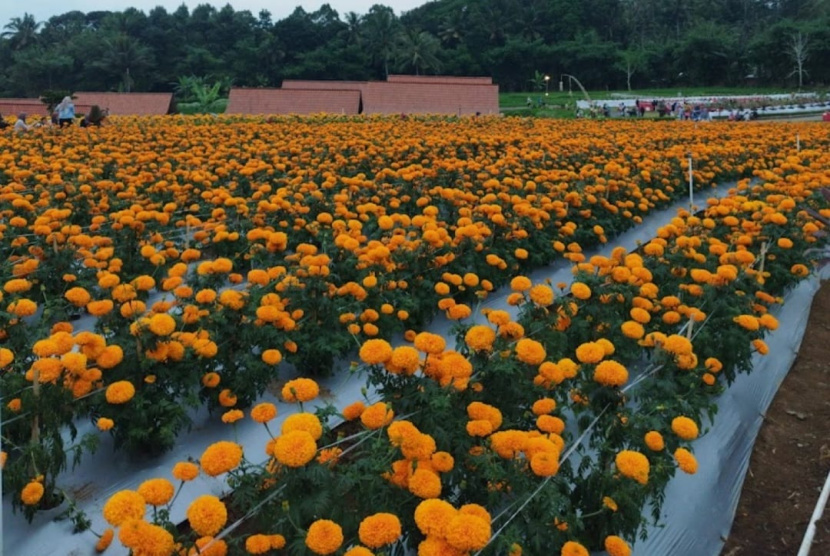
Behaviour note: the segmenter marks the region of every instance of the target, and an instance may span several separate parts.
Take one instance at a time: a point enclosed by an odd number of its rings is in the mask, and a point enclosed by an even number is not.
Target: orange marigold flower
[[[161,506],[167,504],[173,498],[175,491],[173,484],[169,480],[162,478],[155,478],[143,482],[137,489],[138,494],[142,496],[147,504],[154,506]]]
[[[685,337],[677,334],[673,334],[665,338],[662,345],[664,350],[675,355],[690,355],[692,352],[692,342]]]
[[[113,404],[123,404],[129,402],[134,396],[136,391],[134,385],[128,381],[117,381],[108,386],[105,392],[105,396],[108,403]]]
[[[64,297],[76,307],[85,307],[91,300],[91,296],[86,289],[79,287],[73,287],[65,292]]]
[[[586,363],[591,364],[600,362],[605,356],[605,351],[602,346],[595,342],[586,342],[577,347],[576,354],[577,359],[582,363]]]
[[[96,552],[101,553],[107,550],[114,538],[114,529],[110,528],[106,528],[96,544],[95,548]]]
[[[338,524],[330,520],[321,519],[312,523],[309,528],[306,536],[305,543],[310,550],[316,554],[324,556],[335,552],[342,546],[344,539],[342,528]]]
[[[221,378],[219,374],[215,372],[209,372],[202,376],[201,383],[207,388],[214,388],[220,384]]]
[[[313,460],[317,450],[317,446],[315,441],[311,434],[304,430],[293,430],[278,437],[274,445],[274,455],[280,463],[289,467],[301,467]]]
[[[224,503],[217,497],[212,495],[203,495],[192,501],[187,510],[186,515],[192,529],[200,536],[212,536],[216,534],[220,531],[227,521],[227,510]]]
[[[590,298],[592,294],[590,287],[583,283],[579,282],[574,282],[571,286],[571,290],[570,290],[574,297],[581,300],[586,300]]]
[[[540,452],[533,455],[530,460],[531,469],[536,476],[543,477],[549,477],[554,475],[558,472],[559,468],[558,454],[549,452]]]
[[[114,305],[113,301],[109,299],[97,301],[91,301],[88,303],[86,305],[87,310],[91,315],[100,317],[107,314],[112,311]]]
[[[423,352],[430,354],[437,354],[443,352],[446,346],[446,341],[442,336],[426,332],[421,332],[415,336],[414,343],[415,348]]]
[[[638,452],[629,450],[625,450],[618,453],[615,457],[615,463],[620,473],[625,476],[634,480],[643,485],[647,484],[650,467],[648,459],[642,454]]]
[[[420,354],[416,348],[409,346],[399,346],[393,349],[391,357],[386,363],[386,368],[390,373],[397,374],[402,373],[407,375],[411,375],[420,367]]]
[[[510,281],[510,286],[513,291],[519,292],[523,292],[528,290],[532,288],[532,283],[530,279],[524,276],[516,276]]]
[[[491,422],[483,419],[478,419],[467,422],[466,429],[469,436],[476,437],[485,437],[491,434],[494,430]]]
[[[102,431],[106,431],[111,430],[114,426],[114,420],[104,417],[102,417],[97,420],[96,425],[98,429]]]
[[[704,360],[704,365],[709,371],[713,373],[718,373],[722,369],[723,365],[717,358],[711,357]]]
[[[573,541],[567,541],[563,546],[561,550],[561,556],[589,556],[589,552],[584,546],[577,542]]]
[[[45,490],[43,484],[37,481],[31,481],[21,490],[21,500],[24,505],[31,506],[38,504],[42,498]]]
[[[467,513],[459,512],[452,519],[448,525],[446,540],[454,548],[463,552],[469,552],[482,549],[489,543],[491,534],[491,528],[490,521],[484,519],[480,516]]]
[[[546,307],[552,304],[554,300],[554,293],[553,289],[546,285],[542,284],[538,284],[530,289],[529,295],[531,300],[536,304],[542,307]]]
[[[475,325],[470,328],[465,335],[465,342],[467,346],[476,351],[488,351],[491,349],[496,338],[496,334],[494,330],[488,326],[482,325]]]
[[[252,409],[250,415],[253,420],[258,423],[265,423],[273,419],[277,416],[277,409],[275,405],[271,403],[265,402],[257,405]]]
[[[128,520],[139,520],[143,518],[145,513],[145,501],[143,497],[135,491],[129,490],[122,490],[114,494],[108,499],[103,508],[102,512],[105,519],[110,525],[117,527]]]
[[[177,462],[172,469],[172,476],[178,480],[186,482],[195,479],[199,473],[199,467],[195,464],[191,462]]]
[[[674,457],[682,471],[688,474],[696,474],[698,467],[698,462],[692,453],[688,450],[684,448],[678,448],[674,453]]]
[[[222,415],[221,419],[223,423],[231,424],[236,422],[244,418],[244,414],[241,410],[237,409],[232,409],[227,411]]]
[[[621,387],[628,379],[628,371],[623,365],[615,361],[608,360],[601,362],[596,366],[593,377],[594,381],[605,386],[612,387]]]
[[[200,459],[201,468],[208,476],[216,476],[227,472],[237,467],[241,462],[243,453],[242,447],[235,443],[227,441],[219,441],[209,446],[203,453]]]
[[[436,498],[441,494],[442,487],[439,475],[433,471],[418,467],[412,475],[409,480],[408,488],[411,493],[418,497],[423,499]]]
[[[203,536],[196,540],[195,546],[188,551],[187,556],[227,556],[228,550],[227,543],[221,539],[216,539],[212,536]]]
[[[314,414],[310,413],[295,413],[286,418],[281,427],[281,433],[284,434],[296,430],[301,430],[309,433],[316,442],[322,435],[323,428],[318,417]]]
[[[699,430],[697,424],[690,418],[683,416],[678,416],[673,419],[671,423],[671,428],[673,432],[683,440],[693,440],[697,438],[699,434]]]
[[[436,499],[426,499],[419,503],[415,510],[414,517],[416,525],[424,535],[439,537],[445,537],[449,523],[457,515],[458,511],[450,504],[444,500]]]
[[[555,400],[548,398],[542,398],[533,403],[532,410],[533,413],[538,416],[550,413],[555,410],[556,406]]]
[[[363,519],[359,526],[358,535],[361,543],[371,548],[379,548],[385,545],[394,543],[402,534],[402,527],[400,521],[396,515],[389,513],[376,513]]]
[[[363,425],[372,430],[375,430],[387,425],[394,419],[394,411],[384,402],[378,402],[368,407],[361,413],[360,418]]]
[[[760,326],[758,318],[751,315],[740,315],[733,318],[734,323],[735,322],[745,329],[750,331],[754,331],[758,330]]]
[[[158,314],[154,314],[149,320],[148,327],[152,333],[158,336],[167,336],[174,332],[176,328],[176,322],[174,318],[168,314],[164,313],[160,313]]]
[[[318,396],[319,392],[319,386],[314,380],[306,378],[298,378],[287,382],[282,389],[281,393],[284,400],[288,402],[306,402],[312,400]]]
[[[664,440],[662,436],[659,432],[655,431],[650,431],[644,435],[644,440],[646,445],[650,450],[655,451],[660,451],[664,449],[665,445]]]
[[[393,351],[392,347],[386,340],[380,339],[370,339],[363,343],[359,351],[359,356],[362,361],[369,365],[376,365],[385,363],[392,357]]]
[[[618,536],[607,536],[604,542],[605,549],[609,556],[631,556],[631,548],[625,540]]]
[[[246,540],[245,545],[246,551],[250,554],[258,555],[259,554],[264,554],[268,552],[272,549],[270,536],[266,535],[260,534],[250,535]]]
[[[263,362],[269,365],[278,365],[282,360],[282,355],[280,351],[276,349],[267,349],[262,352],[261,358]]]
[[[351,421],[359,418],[365,409],[365,404],[361,401],[357,401],[347,406],[343,410],[343,416],[347,421]]]
[[[533,365],[538,365],[542,363],[546,357],[546,353],[545,349],[541,343],[537,341],[525,338],[523,338],[517,342],[515,347],[517,358],[522,362]]]

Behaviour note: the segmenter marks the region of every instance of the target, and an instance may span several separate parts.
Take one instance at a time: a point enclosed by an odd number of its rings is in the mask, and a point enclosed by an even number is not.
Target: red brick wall
[[[478,112],[484,115],[499,113],[498,96],[498,85],[488,85],[431,84],[411,82],[370,82],[363,94],[363,108],[365,114],[430,114],[471,115]]]
[[[162,115],[170,113],[172,104],[172,93],[122,93],[100,92],[76,92],[74,101],[76,108],[76,113],[87,113],[91,105],[98,105],[102,110],[109,109],[110,115]]]
[[[357,90],[303,89],[249,89],[231,88],[226,114],[304,114],[327,113],[357,115],[359,107],[361,93]]]
[[[8,98],[4,99],[0,99],[0,113],[4,118],[8,116],[15,116],[21,113],[25,113],[29,116],[44,116],[48,115],[47,108],[39,99],[13,98]]]

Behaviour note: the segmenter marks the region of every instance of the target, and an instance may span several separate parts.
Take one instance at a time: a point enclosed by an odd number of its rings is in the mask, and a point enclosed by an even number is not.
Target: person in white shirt
[[[26,113],[20,113],[14,125],[14,132],[21,133],[30,130],[31,128],[26,122]]]

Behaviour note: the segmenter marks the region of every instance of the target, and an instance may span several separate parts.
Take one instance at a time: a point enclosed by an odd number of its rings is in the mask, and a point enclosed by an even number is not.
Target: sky
[[[308,12],[316,11],[322,4],[327,3],[342,16],[350,10],[364,15],[373,4],[380,4],[392,7],[399,16],[402,12],[425,4],[429,0],[327,0],[252,0],[107,0],[103,2],[99,0],[0,0],[0,27],[4,26],[14,17],[23,17],[24,13],[33,14],[37,21],[46,21],[53,16],[76,10],[84,12],[107,10],[112,11],[121,11],[132,6],[146,13],[157,6],[162,6],[170,13],[184,3],[192,10],[199,4],[210,4],[219,8],[229,3],[237,11],[248,10],[255,16],[263,9],[267,9],[271,14],[274,21],[281,19],[289,15],[297,6],[301,6]]]

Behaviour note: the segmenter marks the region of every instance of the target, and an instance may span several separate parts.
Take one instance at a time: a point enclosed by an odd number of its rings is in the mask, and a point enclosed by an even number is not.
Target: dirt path
[[[814,299],[805,336],[793,367],[782,384],[766,415],[766,420],[756,441],[732,530],[722,552],[722,556],[789,556],[797,553],[820,492],[830,469],[830,281],[825,281]],[[810,555],[821,556],[830,554],[830,511],[826,510],[820,521]]]

